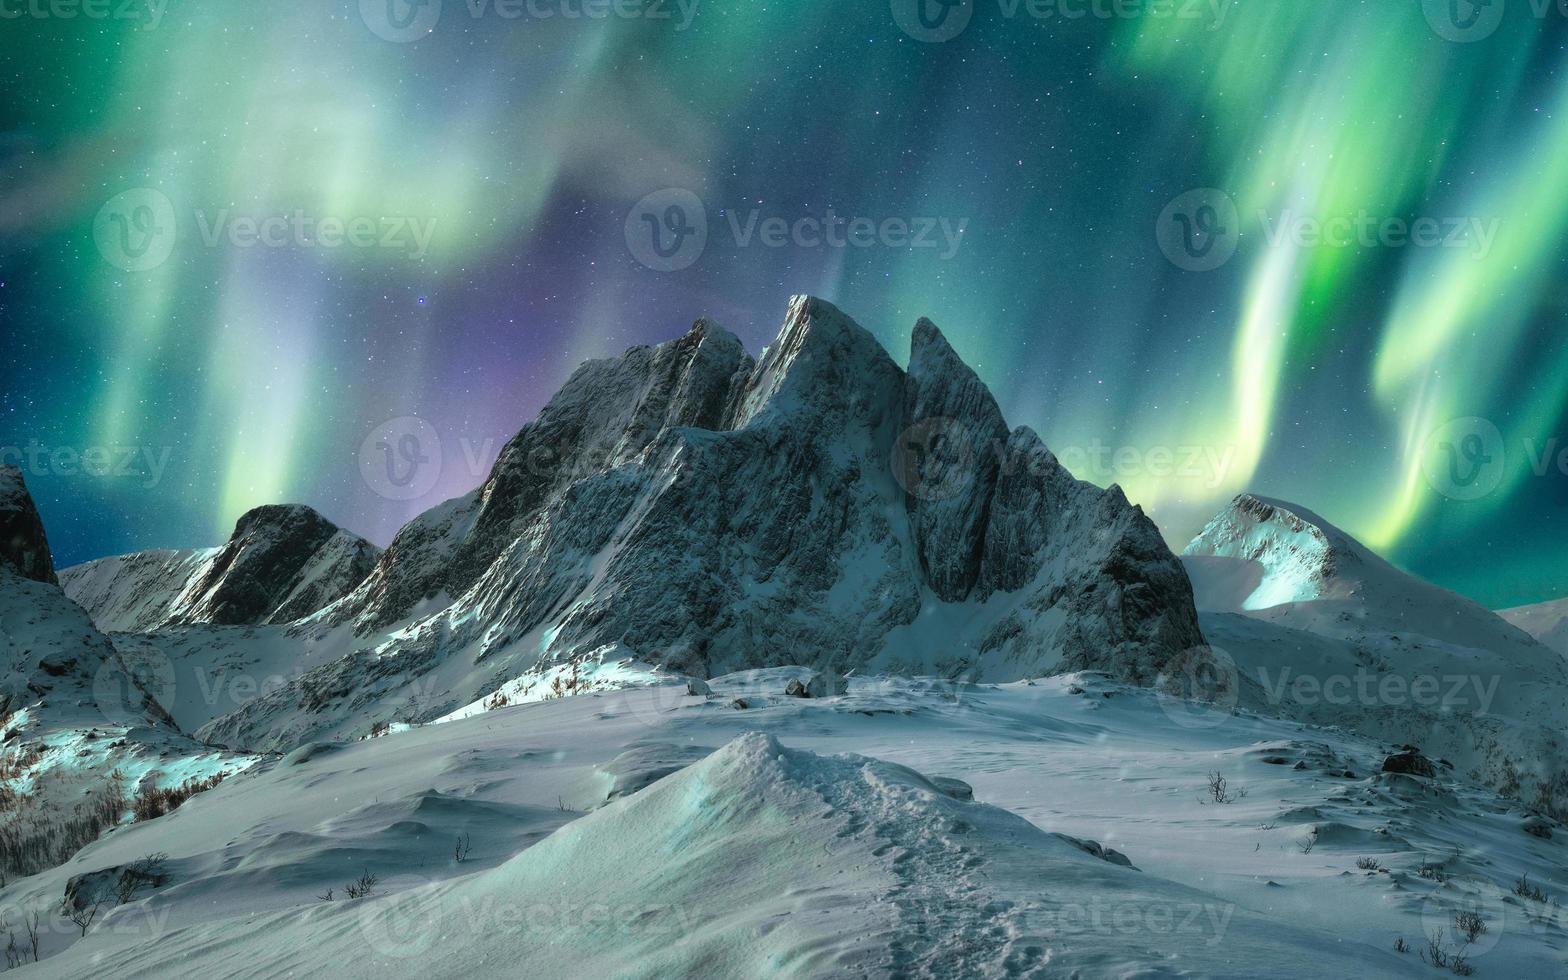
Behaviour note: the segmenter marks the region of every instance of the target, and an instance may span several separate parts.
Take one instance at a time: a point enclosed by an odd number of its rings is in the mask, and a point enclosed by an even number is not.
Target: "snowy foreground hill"
[[[587,364],[507,447],[483,487],[414,519],[382,553],[299,505],[249,512],[221,548],[112,557],[55,573],[42,523],[17,472],[0,469],[0,634],[6,658],[0,737],[0,939],[9,965],[48,977],[621,977],[1328,977],[1465,975],[1568,977],[1568,749],[1568,673],[1548,608],[1502,617],[1402,573],[1307,508],[1243,494],[1177,558],[1123,494],[1074,481],[1029,429],[1008,430],[990,394],[928,321],[916,326],[907,370],[839,310],[807,297],[793,301],[778,340],[757,359],[706,320],[678,341]]]
[[[851,679],[847,694],[818,700],[783,697],[787,681],[810,673],[783,667],[712,679],[710,695],[687,695],[685,683],[576,695],[340,746],[307,745],[195,797],[169,816],[117,829],[62,868],[11,885],[7,906],[57,903],[70,876],[164,852],[169,883],[105,913],[83,939],[63,920],[44,936],[51,957],[25,970],[52,977],[270,977],[327,973],[349,977],[896,977],[1341,977],[1445,975],[1420,959],[1431,934],[1486,978],[1568,976],[1568,924],[1558,906],[1513,893],[1520,878],[1560,898],[1568,832],[1527,833],[1528,812],[1445,772],[1432,777],[1379,771],[1389,747],[1336,731],[1239,713],[1212,727],[1190,727],[1184,704],[1090,674],[1000,685],[946,685],[915,679]],[[1486,928],[1471,944],[1454,931],[1455,914],[1475,912]],[[1227,778],[1226,803],[1213,800],[1210,773]],[[344,895],[368,874],[376,879],[366,898]]]

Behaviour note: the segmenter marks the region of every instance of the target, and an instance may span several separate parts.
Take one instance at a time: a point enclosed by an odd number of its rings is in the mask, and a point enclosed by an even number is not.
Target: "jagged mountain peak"
[[[301,530],[308,534],[325,538],[339,530],[336,526],[312,507],[301,504],[270,504],[255,507],[239,516],[229,539],[230,543],[255,535],[285,535]]]
[[[493,693],[498,684],[590,658],[625,657],[699,676],[779,664],[783,657],[817,666],[1008,679],[1074,669],[1096,669],[1150,683],[1172,659],[1203,643],[1187,578],[1152,524],[1122,496],[1073,479],[1027,429],[1011,434],[991,393],[931,325],[920,327],[910,371],[899,367],[872,334],[826,300],[797,295],[776,339],[755,361],[707,320],[667,343],[584,365],[505,449],[480,490],[435,508],[403,527],[366,582],[309,628],[317,648],[353,641],[339,660],[202,731],[224,744],[280,745],[309,733],[324,734],[373,712],[418,720],[437,717]]]
[[[723,349],[744,351],[744,344],[737,336],[709,317],[701,317],[696,320],[685,337],[699,344],[710,344]]]
[[[730,421],[730,428],[741,428],[766,414],[787,415],[803,422],[808,418],[821,419],[827,424],[852,421],[872,428],[888,422],[890,414],[897,414],[896,401],[903,374],[877,339],[833,304],[809,295],[791,297],[783,326],[774,342],[765,349],[737,397],[737,409]]]
[[[57,581],[50,549],[40,516],[26,486],[22,472],[17,466],[0,464],[0,559],[6,560],[25,578],[53,584]]]
[[[968,365],[964,363],[938,326],[927,317],[919,317],[911,334],[911,354],[909,371],[913,374],[917,363],[927,361],[942,365],[962,364],[967,370]]]

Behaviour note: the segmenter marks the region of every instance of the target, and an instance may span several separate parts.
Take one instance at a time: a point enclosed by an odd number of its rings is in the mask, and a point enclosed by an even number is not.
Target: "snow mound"
[[[342,977],[471,976],[518,970],[539,976],[821,976],[1246,975],[1263,962],[1288,971],[1306,938],[1290,926],[1260,921],[1193,890],[1112,862],[1097,845],[1045,832],[1006,810],[954,799],[912,769],[855,755],[824,756],[786,748],[770,735],[751,732],[643,791],[575,821],[502,865],[469,876],[365,901],[324,903],[280,913],[206,921],[152,938],[104,928],[44,965],[49,975],[217,976],[241,962],[256,976],[329,961]],[[1378,955],[1348,942],[1310,965],[1311,974],[1353,975],[1355,957]],[[1172,918],[1192,924],[1188,930],[1128,928],[1126,922]]]

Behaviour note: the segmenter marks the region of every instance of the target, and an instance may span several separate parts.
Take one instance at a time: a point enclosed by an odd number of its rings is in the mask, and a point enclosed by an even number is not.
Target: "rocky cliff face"
[[[63,570],[60,579],[67,594],[87,610],[101,630],[122,632],[142,632],[179,624],[245,625],[290,622],[311,615],[349,593],[367,577],[380,554],[374,546],[332,524],[313,509],[295,504],[259,507],[241,516],[229,541],[220,548],[184,551],[150,551],[101,559]]]
[[[51,555],[40,517],[26,487],[21,471],[16,466],[4,465],[0,467],[0,558],[8,562],[22,577],[40,582],[55,583],[56,578]]]
[[[347,623],[360,638],[357,649],[204,731],[229,741],[274,743],[321,730],[309,717],[434,716],[481,696],[506,679],[606,650],[698,676],[789,662],[1006,680],[1070,669],[1103,669],[1132,680],[1151,682],[1171,658],[1202,643],[1187,579],[1152,525],[1121,493],[1076,482],[1028,429],[1009,432],[990,393],[928,321],[917,325],[909,372],[900,369],[871,335],[827,302],[796,297],[777,340],[754,362],[735,337],[704,320],[678,341],[583,365],[539,416],[507,445],[485,485],[405,526],[365,582],[314,624],[320,637]]]
[[[18,470],[0,466],[0,559],[0,697],[0,715],[8,726],[7,742],[22,734],[127,719],[135,723],[169,727],[168,715],[125,669],[109,639],[95,628],[85,613],[62,593],[52,569],[49,544],[37,511]],[[13,713],[28,707],[24,717],[13,719]]]

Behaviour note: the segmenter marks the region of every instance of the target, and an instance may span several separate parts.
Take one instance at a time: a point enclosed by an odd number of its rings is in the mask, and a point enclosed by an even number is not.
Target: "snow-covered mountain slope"
[[[42,523],[35,505],[26,489],[23,476],[19,468],[8,464],[0,466],[0,563],[7,563],[22,577],[48,583],[56,582],[52,558]]]
[[[1568,599],[1560,599],[1542,603],[1500,611],[1498,615],[1508,622],[1535,637],[1538,641],[1561,654],[1568,656]]]
[[[256,508],[242,516],[228,542],[219,548],[178,551],[156,550],[99,559],[60,571],[60,582],[68,595],[90,612],[97,626],[107,632],[145,632],[172,625],[199,623],[232,625],[291,622],[309,616],[352,591],[369,575],[381,550],[328,521],[313,509],[300,505],[271,505]]]
[[[1520,876],[1560,898],[1568,831],[1439,771],[1433,778],[1378,771],[1391,745],[1241,712],[1207,728],[1188,725],[1167,698],[1085,674],[999,686],[900,678],[854,679],[841,698],[784,698],[784,681],[810,672],[782,667],[711,679],[712,696],[687,696],[685,684],[584,695],[513,707],[342,746],[311,745],[226,781],[169,816],[119,829],[56,870],[9,885],[0,902],[17,911],[54,908],[70,878],[166,852],[168,881],[103,914],[80,941],[74,928],[45,929],[45,959],[23,975],[149,977],[308,975],[442,978],[520,971],[539,976],[974,976],[1431,977],[1439,974],[1417,954],[1434,930],[1449,953],[1459,948],[1454,913],[1476,911],[1487,930],[1465,950],[1478,976],[1557,976],[1568,936],[1554,906],[1512,893]],[[1092,856],[1057,834],[1121,851],[1132,867]],[[343,888],[367,872],[377,879],[370,898],[347,900]],[[1227,803],[1213,801],[1208,774],[1227,777]],[[971,785],[972,803],[949,778]]]
[[[243,768],[251,759],[201,745],[181,733],[160,702],[164,679],[160,673],[126,665],[109,639],[95,628],[88,616],[34,563],[35,578],[21,576],[11,561],[0,561],[0,780],[0,875],[29,873],[56,863],[124,817],[132,796],[143,789],[171,787]],[[37,513],[18,480],[0,506],[11,513]],[[48,556],[48,542],[40,524],[29,533],[28,554]]]
[[[929,321],[916,326],[909,371],[902,371],[869,333],[826,302],[797,296],[776,342],[754,362],[733,336],[704,320],[679,340],[582,366],[544,410],[505,447],[485,485],[416,519],[401,531],[362,586],[294,632],[321,637],[346,624],[356,634],[339,659],[202,730],[223,744],[280,747],[336,733],[364,732],[373,721],[429,720],[486,696],[510,681],[617,647],[636,660],[700,676],[774,664],[783,656],[838,668],[1010,679],[1090,667],[1149,684],[1171,660],[1202,645],[1187,578],[1152,523],[1117,490],[1076,482],[1029,429],[1007,430],[994,400]]]
[[[1475,602],[1400,571],[1349,535],[1309,510],[1295,504],[1244,494],[1206,526],[1182,553],[1200,609],[1209,611],[1263,613],[1272,621],[1322,630],[1325,610],[1344,620],[1345,629],[1416,633],[1463,645],[1523,651],[1536,647],[1526,634]]]
[[[1205,637],[1220,650],[1239,684],[1224,694],[1228,701],[1325,725],[1342,725],[1378,738],[1411,742],[1450,759],[1475,779],[1531,799],[1544,792],[1568,808],[1568,663],[1559,655],[1476,603],[1399,571],[1348,535],[1304,507],[1244,494],[1212,521],[1184,552],[1183,561],[1193,581]]]

